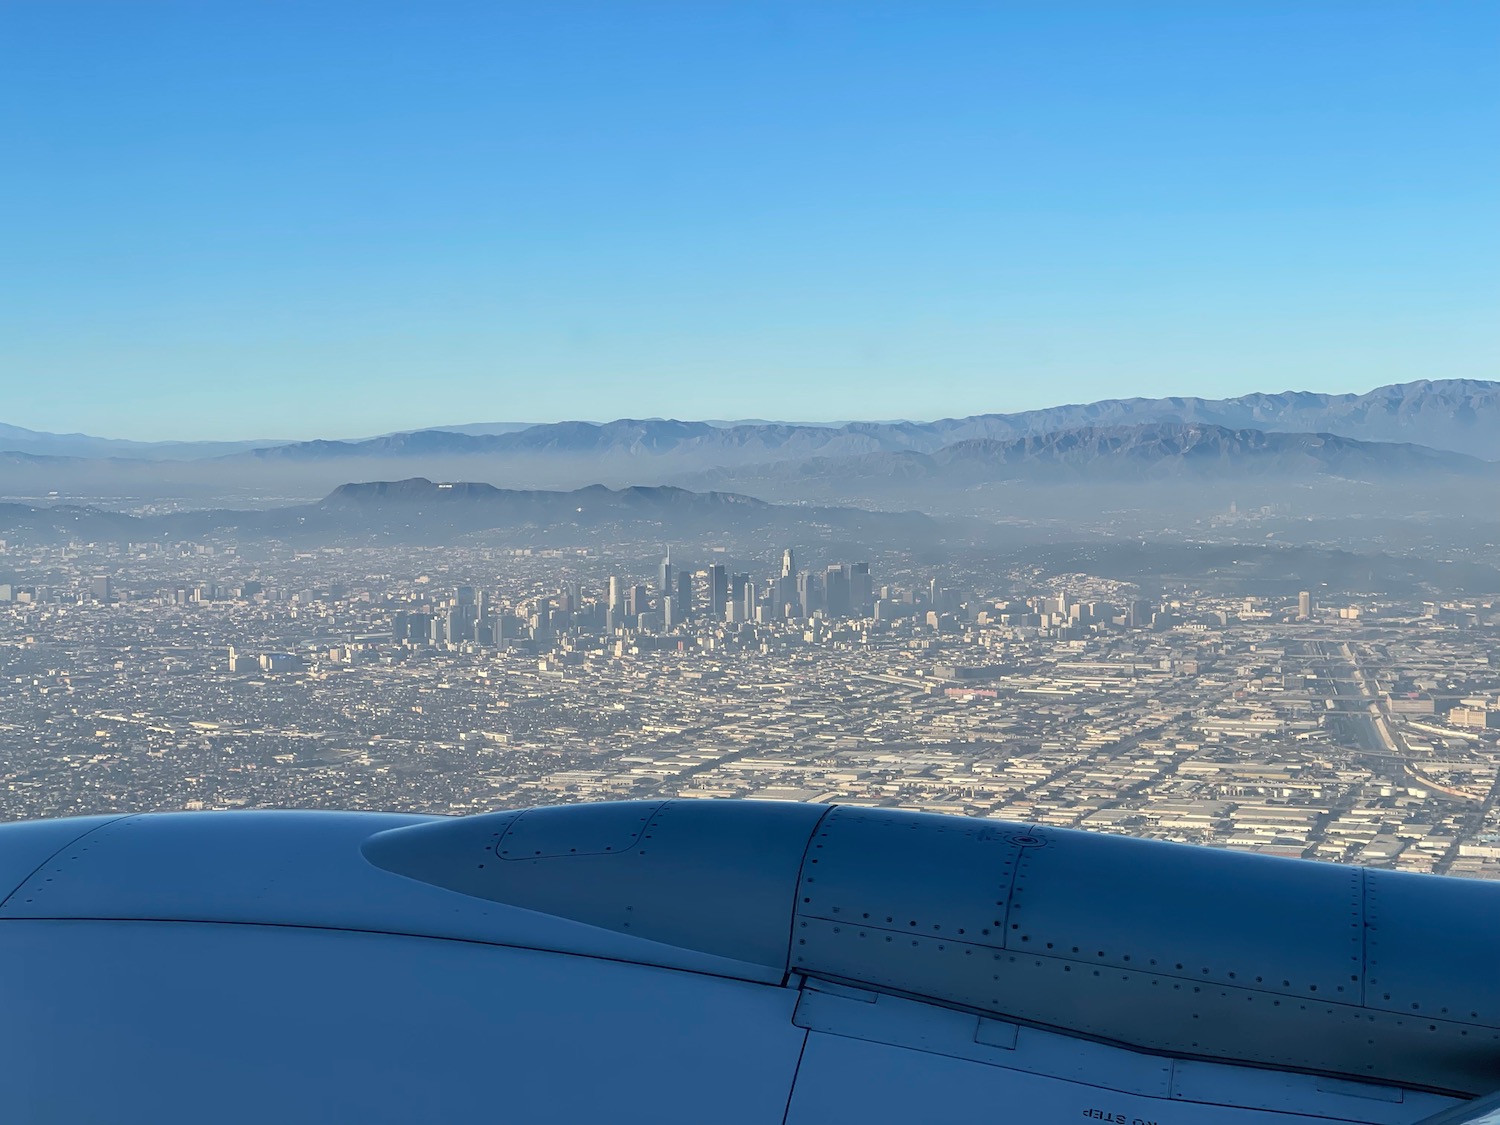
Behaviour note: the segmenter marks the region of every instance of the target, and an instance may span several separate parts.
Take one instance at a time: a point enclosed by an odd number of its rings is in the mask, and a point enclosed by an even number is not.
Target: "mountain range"
[[[239,454],[259,459],[316,459],[350,457],[587,455],[596,456],[666,457],[716,466],[905,451],[933,453],[958,443],[980,441],[1003,442],[1060,432],[1161,424],[1304,433],[1327,433],[1367,441],[1413,443],[1489,459],[1500,458],[1500,383],[1456,380],[1387,386],[1361,395],[1332,395],[1297,392],[1248,395],[1222,401],[1197,398],[1122,399],[1009,414],[989,414],[924,422],[853,422],[838,426],[765,422],[728,425],[666,419],[552,423],[501,433],[416,431],[361,441],[322,441],[289,443]]]
[[[923,515],[804,505],[779,505],[729,493],[698,493],[676,488],[586,488],[567,492],[501,489],[478,483],[440,483],[418,479],[344,484],[316,503],[255,510],[216,509],[139,517],[85,506],[0,503],[0,537],[15,542],[132,542],[219,539],[289,542],[299,546],[413,544],[428,546],[483,542],[549,543],[559,547],[693,539],[715,541],[741,557],[764,555],[768,543],[834,546],[834,553],[922,543],[927,550],[963,550],[974,545],[964,521],[937,522]],[[1065,573],[1084,572],[1132,582],[1196,581],[1230,592],[1289,592],[1312,586],[1410,594],[1420,589],[1494,590],[1500,571],[1486,565],[1410,555],[1361,554],[1306,545],[1255,543],[1215,544],[1099,538],[1049,543],[1003,536],[987,540],[996,557]]]
[[[567,491],[588,486],[675,486],[697,492],[743,492],[769,500],[935,510],[936,489],[945,490],[950,515],[984,509],[973,489],[1009,483],[1084,484],[1103,495],[1105,485],[1156,482],[1190,485],[1236,480],[1421,484],[1437,478],[1472,482],[1484,499],[1500,471],[1500,383],[1457,380],[1403,384],[1353,396],[1293,392],[1226,399],[1121,399],[1045,410],[923,422],[858,422],[830,425],[759,421],[730,423],[653,419],[537,424],[476,423],[458,430],[416,430],[357,441],[322,440],[228,447],[175,443],[148,456],[138,448],[105,457],[57,453],[81,435],[59,435],[47,453],[5,447],[16,431],[0,430],[0,495],[146,499],[171,497],[209,504],[266,504],[322,496],[346,481],[403,478],[492,482],[513,491]]]
[[[1048,483],[1101,479],[1113,482],[1258,477],[1305,478],[1323,476],[1370,482],[1435,474],[1500,481],[1500,463],[1408,443],[1367,442],[1325,433],[1281,433],[1204,424],[1151,423],[1131,426],[1093,426],[1004,440],[976,439],[957,442],[930,454],[917,452],[879,453],[843,458],[820,457],[702,473],[698,480],[742,487],[861,481],[866,491],[882,482],[962,488],[1001,481]]]
[[[0,452],[18,453],[36,456],[77,458],[125,458],[147,460],[177,461],[223,456],[277,444],[270,440],[216,441],[162,441],[154,442],[105,438],[79,433],[48,433],[0,423]]]
[[[934,539],[938,534],[936,522],[916,513],[871,512],[853,508],[771,504],[746,496],[717,492],[700,493],[669,487],[634,487],[617,490],[596,486],[567,491],[501,489],[481,482],[436,483],[421,477],[397,481],[353,483],[340,486],[319,502],[252,510],[212,509],[137,517],[83,505],[0,504],[0,535],[26,540],[147,541],[155,539],[186,540],[212,535],[318,543],[376,542],[449,543],[474,535],[549,532],[587,534],[625,529],[639,539],[658,526],[674,536],[734,534],[739,537],[816,538],[839,537],[867,543]]]
[[[74,434],[51,434],[0,425],[0,451],[49,456],[175,460],[232,457],[304,460],[362,457],[545,455],[674,456],[702,467],[901,451],[931,453],[963,441],[1004,441],[1065,431],[1152,424],[1201,425],[1274,432],[1327,433],[1367,441],[1413,443],[1488,459],[1500,459],[1500,382],[1473,380],[1419,380],[1354,395],[1295,391],[1250,394],[1221,400],[1191,397],[1113,399],[1013,413],[994,413],[924,422],[851,422],[839,425],[787,422],[717,422],[664,419],[625,419],[602,423],[574,421],[533,425],[499,422],[410,431],[361,440],[198,442],[136,442]]]

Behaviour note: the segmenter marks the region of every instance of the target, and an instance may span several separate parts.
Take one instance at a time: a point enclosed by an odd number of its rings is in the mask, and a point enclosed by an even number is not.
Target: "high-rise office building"
[[[798,616],[797,578],[795,574],[780,576],[773,584],[773,597],[772,612],[775,617],[782,618]]]
[[[810,618],[819,607],[819,603],[817,585],[815,576],[811,572],[805,571],[797,575],[796,583],[798,615],[802,618]]]
[[[625,596],[624,614],[627,619],[633,619],[646,612],[650,598],[650,592],[647,586],[643,584],[634,584],[627,589]]]
[[[258,656],[238,652],[232,645],[229,650],[228,670],[233,673],[253,673],[259,669],[260,663]]]
[[[1308,619],[1311,617],[1312,603],[1312,597],[1310,591],[1301,591],[1298,596],[1298,616],[1304,619]]]
[[[796,563],[793,549],[789,547],[783,551],[780,574],[771,584],[770,597],[770,612],[774,618],[789,618],[799,616]]]
[[[665,557],[660,564],[658,579],[658,593],[664,598],[671,596],[674,591],[673,577],[674,571],[669,548]]]
[[[470,638],[481,644],[490,644],[492,639],[490,620],[493,610],[492,600],[483,589],[476,589],[470,627]]]
[[[611,632],[623,623],[624,607],[624,587],[623,580],[617,576],[611,576],[608,581],[608,588],[606,608],[606,628]]]
[[[727,603],[726,616],[735,621],[750,621],[754,618],[755,590],[754,585],[748,573],[731,575]]]
[[[728,602],[729,588],[728,575],[725,565],[715,564],[708,567],[709,587],[709,613],[712,620],[723,620]]]
[[[692,572],[679,569],[676,575],[676,592],[674,610],[678,622],[686,621],[693,616],[693,593]]]
[[[850,612],[850,579],[847,569],[847,564],[835,564],[827,566],[824,577],[824,604],[828,617],[848,617]]]
[[[421,645],[429,642],[432,619],[430,615],[423,613],[399,613],[393,616],[392,629],[393,640],[397,643],[406,643]]]
[[[91,596],[93,600],[105,604],[109,604],[113,597],[111,577],[107,575],[98,575],[93,577],[91,584]]]
[[[851,610],[857,616],[864,617],[870,615],[873,610],[873,590],[868,561],[851,564],[849,569]]]

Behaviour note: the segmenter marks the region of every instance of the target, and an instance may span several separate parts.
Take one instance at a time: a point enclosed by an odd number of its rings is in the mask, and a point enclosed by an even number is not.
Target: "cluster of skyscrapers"
[[[568,582],[556,596],[538,599],[523,606],[499,609],[483,590],[460,585],[451,598],[437,604],[393,615],[392,638],[397,643],[436,646],[469,642],[486,646],[517,640],[542,638],[570,629],[656,633],[673,631],[691,621],[735,624],[806,619],[865,617],[876,612],[876,600],[868,562],[832,564],[820,571],[797,570],[792,550],[784,551],[780,573],[760,580],[717,563],[695,571],[674,563],[669,555],[661,561],[654,583],[633,582],[619,576],[609,577],[603,599],[585,599],[580,582]]]
[[[472,586],[460,586],[446,606],[435,612],[396,613],[392,625],[393,639],[399,643],[427,644],[460,643],[468,641],[486,645],[496,644],[504,640],[505,617],[495,615],[485,592]]]
[[[780,574],[758,581],[748,573],[733,573],[723,564],[711,564],[698,573],[702,581],[696,583],[694,573],[673,563],[669,554],[661,562],[654,590],[640,584],[628,584],[618,576],[610,578],[605,606],[607,628],[673,629],[696,616],[730,623],[813,618],[817,615],[834,618],[868,615],[873,609],[874,595],[868,562],[831,564],[821,573],[797,569],[792,549],[784,551]]]

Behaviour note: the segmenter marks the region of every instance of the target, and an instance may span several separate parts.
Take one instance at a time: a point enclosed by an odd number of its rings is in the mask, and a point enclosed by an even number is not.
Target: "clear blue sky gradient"
[[[928,418],[1118,396],[1358,389],[1420,377],[1500,377],[1500,13],[1495,0],[1279,0],[708,3],[321,0],[7,0],[0,24],[0,422],[135,438],[351,436],[447,422],[622,417]]]

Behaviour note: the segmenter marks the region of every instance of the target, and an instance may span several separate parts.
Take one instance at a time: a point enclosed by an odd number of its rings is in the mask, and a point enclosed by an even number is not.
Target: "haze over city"
[[[1059,1125],[1495,1125],[1500,1105],[1500,255],[1500,7],[1489,0],[940,0],[930,3],[451,0],[11,0],[0,6],[0,1073],[5,1122],[294,1124],[489,1121],[534,1125],[903,1125],[941,1120]]]
[[[1479,144],[1500,110],[1494,6],[1309,3],[814,6],[369,4],[208,5],[11,4],[0,40],[0,132],[10,156],[1,186],[0,671],[9,685],[0,816],[275,804],[461,811],[613,796],[745,796],[935,809],[1422,870],[1491,874],[1500,846],[1495,780],[1500,741],[1500,410],[1495,146]]]

